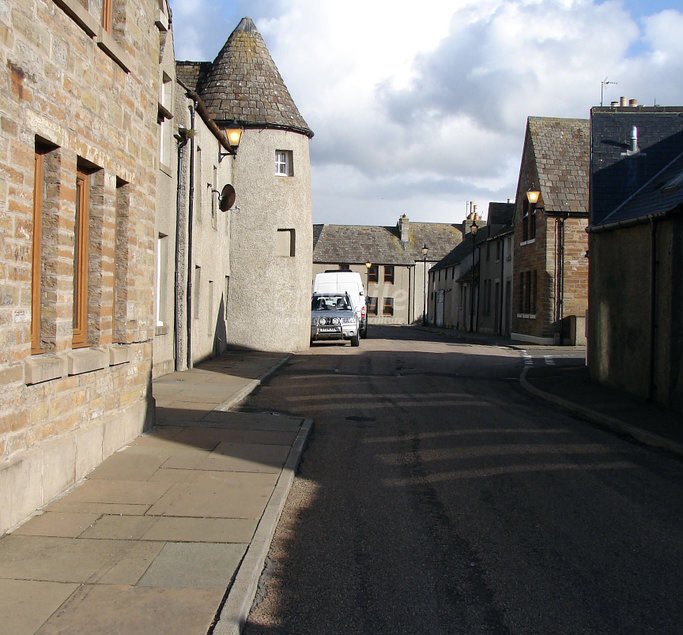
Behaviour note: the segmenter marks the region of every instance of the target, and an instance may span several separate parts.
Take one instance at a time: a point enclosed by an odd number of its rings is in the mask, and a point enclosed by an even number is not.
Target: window
[[[491,243],[489,242],[487,242],[486,247],[486,260],[487,262],[490,261],[490,249]]]
[[[114,0],[102,0],[102,7],[101,22],[103,30],[110,32],[112,31],[113,21],[113,9],[112,5]]]
[[[76,203],[74,229],[73,278],[73,306],[72,323],[73,327],[72,346],[77,347],[87,346],[88,279],[88,237],[90,190],[90,179],[88,174],[80,167],[77,171],[76,186]]]
[[[393,284],[394,282],[394,266],[392,265],[385,265],[384,268],[384,283],[388,283]]]
[[[535,239],[536,231],[536,204],[530,204],[525,196],[523,203],[523,213],[522,218],[523,228],[523,242]]]
[[[537,272],[535,271],[526,271],[520,273],[520,308],[522,313],[528,315],[536,314],[537,276]]]
[[[207,328],[207,335],[209,336],[213,335],[214,313],[214,281],[209,279],[208,286],[208,295],[209,293]]]
[[[295,229],[277,229],[276,246],[276,256],[285,257],[295,257]]]
[[[128,267],[130,245],[129,236],[130,186],[127,182],[117,177],[116,181],[115,236],[114,248],[115,256],[113,306],[114,324],[113,341],[121,343],[126,342],[127,315]]]
[[[293,176],[293,158],[292,151],[286,150],[276,150],[275,155],[275,174],[279,176]]]
[[[212,225],[213,229],[217,229],[217,205],[218,201],[217,186],[217,166],[213,165],[213,171],[212,182],[209,186],[211,190],[211,217]]]
[[[168,239],[167,235],[160,233],[157,238],[156,259],[156,327],[163,327],[166,322],[167,281],[168,273],[167,258],[168,260]]]
[[[193,296],[194,304],[194,314],[193,316],[194,320],[198,320],[200,311],[200,300],[201,268],[200,266],[195,265],[194,274],[194,287],[192,292]]]
[[[171,160],[172,134],[172,123],[170,118],[172,105],[172,82],[170,77],[163,72],[161,86],[160,88],[161,92],[159,102],[160,105],[158,118],[160,125],[160,163],[165,166],[170,166]]]
[[[346,264],[339,264],[339,270],[342,271],[350,271],[350,265],[345,263]]]
[[[32,355],[44,352],[45,344],[46,300],[49,294],[55,294],[49,290],[50,285],[45,283],[50,274],[44,264],[55,256],[55,242],[44,227],[44,219],[49,214],[48,185],[51,164],[57,160],[54,147],[36,140],[35,149],[33,208],[32,261],[31,348]]]
[[[202,151],[200,147],[196,147],[195,159],[196,163],[195,168],[195,212],[194,214],[198,222],[201,221],[202,213],[202,189],[201,185],[202,179]]]
[[[394,299],[386,296],[383,300],[383,316],[394,316]]]
[[[378,314],[378,297],[367,296],[367,309],[368,315],[372,315],[377,316]]]
[[[496,262],[499,262],[501,257],[501,241],[497,239],[496,244]]]
[[[368,284],[371,283],[377,283],[379,278],[379,266],[373,263],[368,270],[368,276],[367,280]]]

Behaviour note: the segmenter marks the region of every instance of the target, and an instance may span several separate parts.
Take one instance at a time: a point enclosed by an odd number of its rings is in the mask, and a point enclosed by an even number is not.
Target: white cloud
[[[640,99],[642,103],[683,104],[683,87],[678,80],[683,70],[683,12],[671,10],[632,18],[620,0],[424,0],[418,3],[401,0],[349,0],[342,2],[311,0],[268,1],[174,0],[177,49],[182,50],[186,39],[193,54],[213,45],[195,58],[212,60],[242,15],[252,16],[303,116],[317,135],[312,140],[314,214],[316,222],[391,224],[404,212],[416,220],[461,221],[467,200],[475,200],[484,211],[489,200],[503,201],[514,195],[527,115],[588,118],[590,107],[599,103],[601,80],[608,76],[619,84],[605,86],[606,103],[622,94]]]

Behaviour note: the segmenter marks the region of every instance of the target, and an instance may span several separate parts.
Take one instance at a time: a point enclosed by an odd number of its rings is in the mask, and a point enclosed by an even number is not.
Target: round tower
[[[237,194],[236,209],[231,210],[231,230],[230,251],[231,269],[228,304],[228,342],[233,345],[260,350],[277,351],[294,351],[308,348],[310,339],[310,304],[312,269],[312,212],[309,141],[313,134],[294,103],[261,36],[250,18],[244,18],[233,32],[198,86],[198,91],[217,124],[224,129],[237,125],[244,129],[236,156],[223,159],[233,161],[233,184]]]

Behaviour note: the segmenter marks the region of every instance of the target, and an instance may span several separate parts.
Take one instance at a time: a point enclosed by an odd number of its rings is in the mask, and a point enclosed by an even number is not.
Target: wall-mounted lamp
[[[221,162],[224,157],[232,155],[235,158],[240,142],[243,131],[242,127],[232,126],[225,130],[228,143],[230,146],[230,152],[219,152],[219,162]]]
[[[535,205],[538,201],[540,197],[540,192],[539,190],[529,189],[526,193],[527,199],[529,203]]]
[[[366,261],[365,264],[365,265],[368,270],[372,267],[372,263],[370,261]]]

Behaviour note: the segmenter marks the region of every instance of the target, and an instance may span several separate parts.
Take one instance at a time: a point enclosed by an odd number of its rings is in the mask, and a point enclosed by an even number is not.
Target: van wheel
[[[359,337],[360,336],[356,335],[351,337],[351,346],[354,347],[358,347],[360,342]]]

